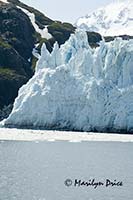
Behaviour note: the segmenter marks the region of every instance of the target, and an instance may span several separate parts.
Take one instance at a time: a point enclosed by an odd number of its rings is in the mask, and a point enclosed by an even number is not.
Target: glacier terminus
[[[21,126],[40,127],[53,129],[64,129],[81,131],[116,132],[120,132],[133,133],[133,40],[122,40],[121,38],[117,38],[113,41],[108,43],[101,41],[100,46],[95,49],[93,49],[89,46],[86,32],[79,30],[78,29],[74,35],[73,33],[67,42],[59,47],[56,42],[51,55],[46,48],[45,43],[42,47],[41,52],[41,56],[37,63],[35,74],[29,81],[29,82],[20,89],[18,96],[15,101],[13,109],[9,117],[4,122],[5,126]]]

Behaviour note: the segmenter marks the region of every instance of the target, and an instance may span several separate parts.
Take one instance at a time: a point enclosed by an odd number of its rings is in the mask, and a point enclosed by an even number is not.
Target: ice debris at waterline
[[[93,131],[118,131],[133,132],[133,40],[125,41],[119,38],[109,43],[101,42],[100,47],[91,50],[87,40],[87,36],[85,32],[77,31],[75,34],[71,35],[70,39],[63,45],[59,48],[56,42],[52,54],[50,54],[47,50],[44,44],[41,51],[41,57],[38,62],[35,74],[26,85],[23,86],[19,91],[18,97],[16,98],[12,112],[9,117],[5,121],[5,125],[42,127],[47,128],[67,128],[70,130]]]

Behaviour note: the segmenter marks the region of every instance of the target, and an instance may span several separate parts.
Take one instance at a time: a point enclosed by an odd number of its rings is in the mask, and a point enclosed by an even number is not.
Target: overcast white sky
[[[78,18],[87,14],[96,9],[100,7],[108,4],[112,2],[120,1],[122,0],[21,0],[21,1],[38,9],[44,12],[44,14],[51,18],[55,20],[67,21],[68,22],[74,23],[76,20]]]

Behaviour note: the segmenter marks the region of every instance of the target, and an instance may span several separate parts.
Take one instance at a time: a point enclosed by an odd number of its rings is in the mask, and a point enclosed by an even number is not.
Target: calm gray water
[[[133,200],[133,143],[105,142],[88,142],[74,143],[57,141],[55,142],[48,142],[46,141],[38,143],[34,142],[0,141],[0,200]],[[75,179],[84,181],[88,181],[94,179],[98,182],[103,182],[107,179],[119,181],[123,181],[123,186],[98,186],[95,190],[93,186],[74,186]],[[64,183],[67,178],[72,179],[72,185],[68,187]]]

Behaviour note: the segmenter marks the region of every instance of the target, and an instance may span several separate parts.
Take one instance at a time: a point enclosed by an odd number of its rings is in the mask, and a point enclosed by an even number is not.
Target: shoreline
[[[101,133],[85,132],[81,132],[63,131],[43,130],[22,129],[11,128],[0,128],[0,141],[52,141],[50,142],[59,141],[78,142],[88,141],[89,142],[93,141],[95,142],[99,141],[104,142],[133,142],[133,135],[126,134],[108,133]]]

